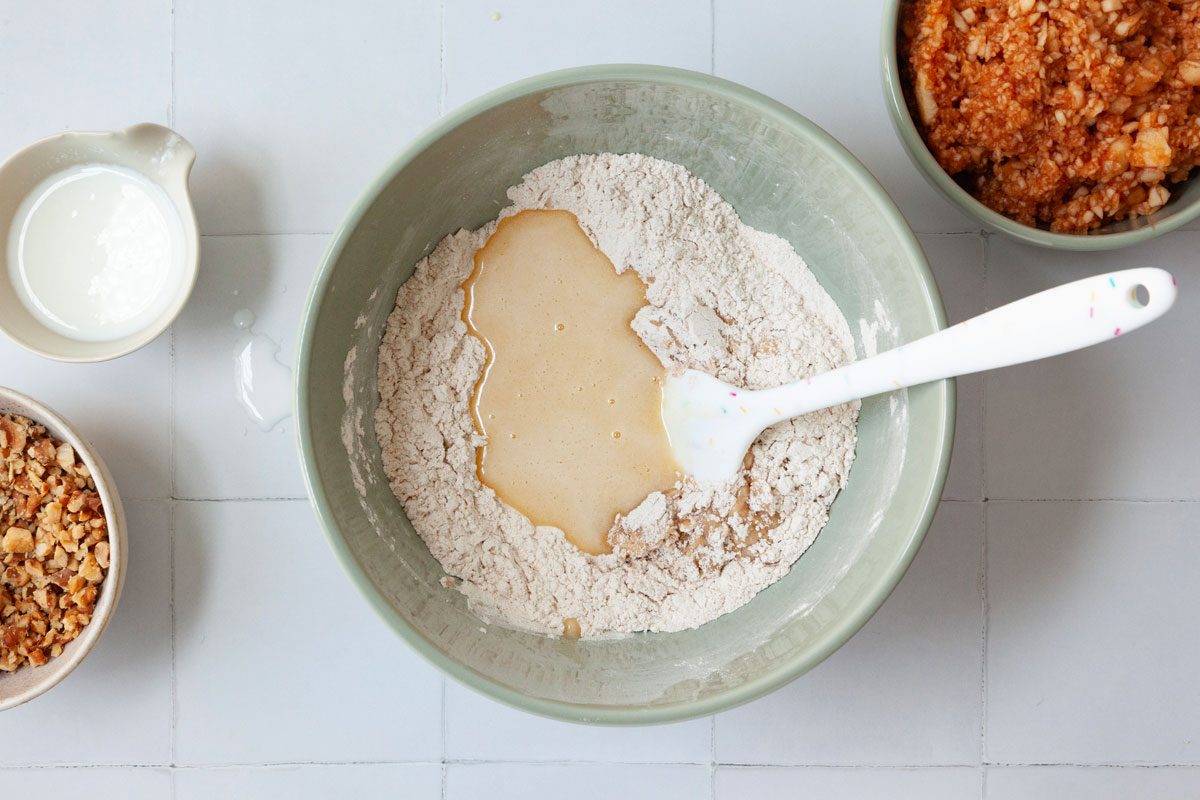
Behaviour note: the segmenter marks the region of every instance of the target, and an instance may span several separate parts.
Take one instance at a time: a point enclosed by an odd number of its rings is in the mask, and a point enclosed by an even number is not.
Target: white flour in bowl
[[[783,575],[816,538],[853,462],[858,402],[818,412],[767,430],[753,446],[740,476],[722,485],[701,487],[686,479],[668,493],[654,493],[614,525],[612,555],[583,554],[555,528],[534,525],[477,479],[476,448],[482,443],[470,415],[471,396],[486,358],[482,343],[469,334],[461,318],[464,297],[460,285],[472,270],[474,254],[496,228],[495,222],[445,237],[401,288],[380,345],[378,371],[381,400],[375,420],[387,478],[413,524],[449,576],[443,584],[463,592],[483,619],[558,635],[567,619],[576,620],[584,637],[639,631],[675,631],[694,627],[739,607]],[[731,206],[681,166],[645,156],[603,154],[567,157],[535,169],[507,193],[511,202],[498,219],[526,209],[568,210],[619,271],[633,268],[648,285],[647,302],[632,326],[668,369],[696,368],[756,390],[841,366],[854,358],[853,341],[845,318],[786,240],[744,226]]]

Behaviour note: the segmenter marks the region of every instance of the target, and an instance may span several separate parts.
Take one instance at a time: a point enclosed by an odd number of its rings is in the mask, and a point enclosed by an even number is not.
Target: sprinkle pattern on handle
[[[810,381],[763,391],[762,395],[787,418],[862,397],[932,381],[1037,360],[1090,346],[1138,329],[1161,316],[1173,305],[1178,290],[1173,276],[1158,268],[1138,268],[1097,276],[1062,285],[1022,299],[881,354],[815,377]],[[1138,297],[1144,291],[1145,303]]]

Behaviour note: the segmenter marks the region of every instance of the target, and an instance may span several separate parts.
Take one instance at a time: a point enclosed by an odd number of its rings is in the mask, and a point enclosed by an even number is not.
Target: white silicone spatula
[[[928,382],[1041,359],[1097,344],[1132,331],[1158,318],[1172,306],[1176,296],[1175,281],[1167,271],[1154,268],[1139,268],[1083,279],[1027,297],[889,351],[804,380],[770,389],[751,391],[727,384],[693,369],[665,380],[663,399],[663,417],[674,455],[685,472],[700,481],[719,481],[734,476],[748,448],[765,428],[784,420],[860,398]]]

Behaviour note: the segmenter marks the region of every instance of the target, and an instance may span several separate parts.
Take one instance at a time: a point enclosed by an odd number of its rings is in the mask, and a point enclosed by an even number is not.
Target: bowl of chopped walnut
[[[1180,3],[1175,0],[888,0],[883,19],[883,81],[890,117],[910,157],[929,182],[951,202],[992,229],[1037,245],[1074,250],[1105,250],[1136,244],[1200,218],[1200,3]]]
[[[125,523],[122,508],[112,478],[94,450],[54,411],[23,395],[0,386],[0,711],[22,704],[60,683],[83,659],[99,639],[116,606],[124,578]]]

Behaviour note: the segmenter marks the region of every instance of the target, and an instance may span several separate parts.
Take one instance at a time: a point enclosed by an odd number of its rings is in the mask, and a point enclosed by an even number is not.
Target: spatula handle
[[[1166,312],[1176,300],[1176,282],[1168,272],[1155,268],[1137,268],[1083,279],[1029,296],[900,347],[800,382],[761,392],[786,418],[887,391],[956,376],[1043,359],[1110,340],[1148,324]]]

